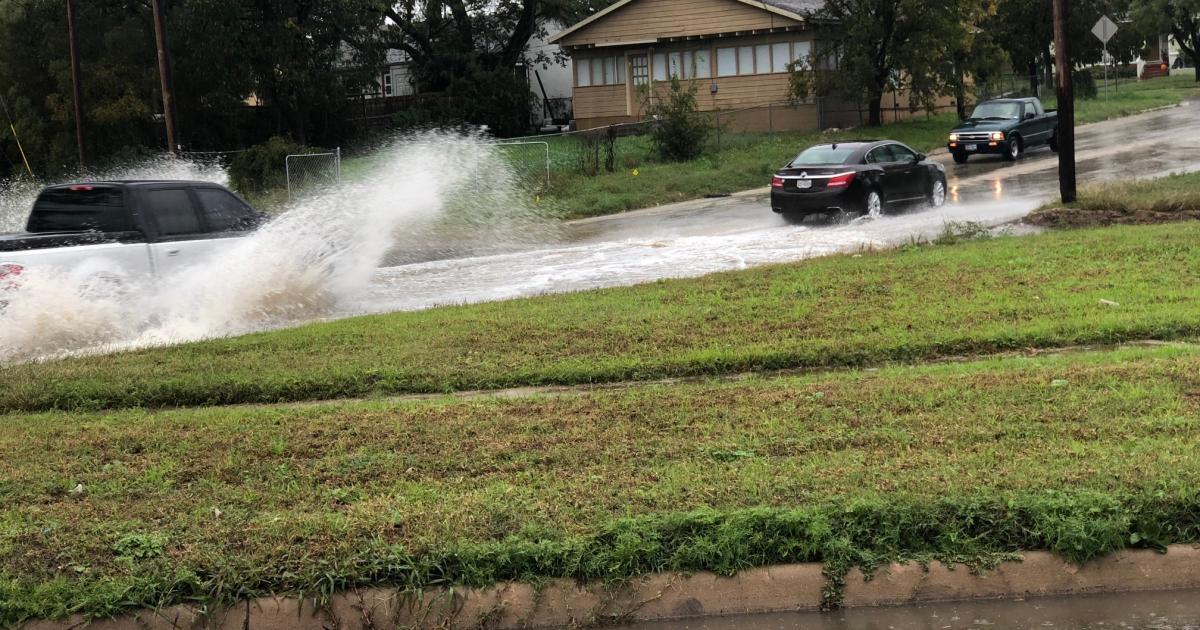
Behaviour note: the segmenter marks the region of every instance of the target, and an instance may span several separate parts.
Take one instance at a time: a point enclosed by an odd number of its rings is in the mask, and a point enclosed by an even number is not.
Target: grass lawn
[[[1076,202],[1066,205],[1056,202],[1047,204],[1030,215],[1029,222],[1052,227],[1073,227],[1130,223],[1157,223],[1190,219],[1200,219],[1200,173],[1187,173],[1130,182],[1110,183],[1081,187]]]
[[[424,586],[557,576],[614,580],[659,569],[727,572],[781,561],[823,561],[834,578],[851,566],[871,567],[893,559],[938,557],[981,563],[1018,550],[1049,549],[1079,562],[1123,547],[1200,541],[1200,350],[1186,345],[789,377],[650,386],[516,399],[377,401],[84,414],[7,415],[0,437],[0,625],[76,612],[104,616],[138,605],[225,601],[272,592],[303,592],[311,597],[365,584]]]
[[[292,329],[121,354],[5,367],[5,387],[0,392],[0,411],[178,406],[287,401],[544,384],[575,384],[785,368],[820,368],[918,360],[939,356],[1146,338],[1175,339],[1200,335],[1200,224],[1071,231],[849,255],[637,286],[350,319]]]

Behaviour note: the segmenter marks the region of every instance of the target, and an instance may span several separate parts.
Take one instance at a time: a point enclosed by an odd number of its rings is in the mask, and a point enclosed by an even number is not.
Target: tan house
[[[811,59],[814,32],[806,25],[806,14],[823,6],[821,0],[622,0],[550,38],[572,56],[574,70],[574,115],[579,129],[640,120],[647,89],[660,90],[674,77],[695,83],[700,110],[745,110],[729,120],[738,128],[748,130],[815,128],[818,124],[817,104],[788,106],[789,62]]]

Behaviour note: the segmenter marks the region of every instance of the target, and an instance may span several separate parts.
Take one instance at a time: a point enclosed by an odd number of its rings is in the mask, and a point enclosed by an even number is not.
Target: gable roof
[[[768,12],[802,22],[806,20],[809,12],[816,11],[824,6],[824,0],[732,0],[749,6],[762,9]],[[548,39],[548,43],[556,43],[565,37],[599,20],[625,6],[638,0],[618,0],[617,2],[558,33]]]

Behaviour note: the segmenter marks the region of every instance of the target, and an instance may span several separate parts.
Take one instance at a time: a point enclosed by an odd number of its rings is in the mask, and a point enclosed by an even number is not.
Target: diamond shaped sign
[[[1092,33],[1103,43],[1106,44],[1114,36],[1119,27],[1106,15],[1099,19],[1092,29]]]

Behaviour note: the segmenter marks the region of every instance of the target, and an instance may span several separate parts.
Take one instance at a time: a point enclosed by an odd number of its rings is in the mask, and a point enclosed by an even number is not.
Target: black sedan
[[[921,202],[937,207],[945,202],[947,187],[944,167],[901,143],[893,141],[858,141],[818,145],[807,149],[776,173],[771,183],[771,205],[774,212],[793,217],[820,214],[862,213],[877,216],[898,205]]]

